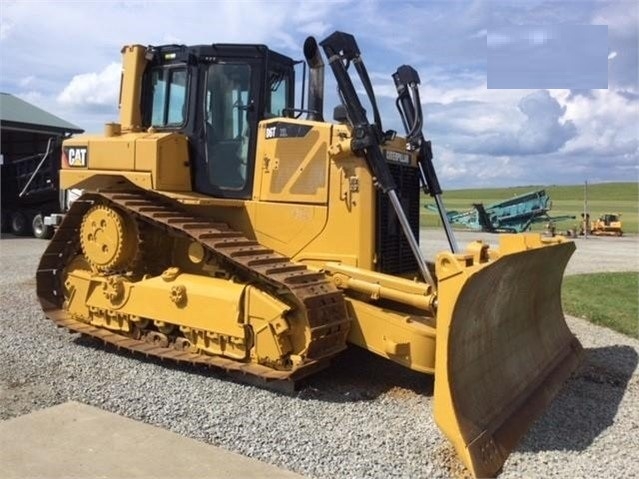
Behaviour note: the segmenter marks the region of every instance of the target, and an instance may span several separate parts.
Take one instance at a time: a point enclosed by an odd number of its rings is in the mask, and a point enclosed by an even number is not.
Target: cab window
[[[269,71],[268,80],[269,91],[267,93],[268,97],[266,107],[266,118],[284,116],[283,110],[290,106],[288,100],[289,96],[290,80],[289,76],[283,71],[276,71],[272,70]]]
[[[187,74],[184,68],[158,68],[153,70],[151,74],[152,98],[151,125],[157,127],[175,127],[182,126],[185,122],[186,109],[187,87]]]

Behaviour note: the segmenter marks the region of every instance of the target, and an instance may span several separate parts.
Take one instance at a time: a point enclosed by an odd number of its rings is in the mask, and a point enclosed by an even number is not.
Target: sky
[[[588,89],[608,89],[608,48],[607,25],[551,25],[549,26],[522,26],[492,27],[487,35],[487,72],[488,88],[542,89],[540,88],[581,90]]]
[[[375,88],[384,126],[404,133],[395,105],[396,92],[391,75],[400,65],[409,64],[420,73],[425,136],[432,141],[435,165],[443,189],[630,181],[639,181],[639,1],[576,0],[558,1],[524,0],[442,1],[321,0],[317,1],[100,1],[0,1],[0,91],[11,93],[91,132],[102,132],[104,123],[116,121],[122,45],[138,43],[143,45],[229,43],[262,43],[297,60],[303,58],[302,45],[308,34],[321,40],[337,29],[354,34]],[[337,102],[332,74],[327,67],[325,117]]]

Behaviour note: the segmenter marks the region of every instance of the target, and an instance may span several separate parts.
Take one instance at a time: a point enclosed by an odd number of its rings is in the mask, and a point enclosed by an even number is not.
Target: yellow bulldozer
[[[73,203],[39,263],[36,288],[44,313],[59,326],[147,356],[216,367],[239,379],[283,390],[324,367],[349,345],[356,345],[420,373],[434,374],[434,418],[474,476],[496,475],[522,435],[548,405],[577,364],[582,348],[565,323],[559,298],[563,272],[575,245],[561,237],[543,238],[537,234],[502,234],[497,250],[477,241],[460,251],[448,222],[432,160],[431,143],[424,138],[418,73],[405,64],[392,75],[397,89],[397,106],[407,135],[384,129],[368,74],[354,36],[336,31],[319,43],[310,36],[303,47],[309,74],[296,108],[296,62],[261,45],[124,46],[118,123],[106,124],[104,134],[79,136],[64,141],[60,186],[85,190],[83,196]],[[435,198],[451,248],[426,261],[418,243],[421,189]],[[336,79],[340,103],[331,122],[324,120],[324,63],[322,50]],[[358,75],[374,116],[371,122],[352,80]]]
[[[621,214],[617,213],[603,213],[600,217],[593,221],[590,221],[590,215],[581,213],[582,219],[580,229],[580,234],[582,235],[586,233],[598,236],[623,236],[622,224],[621,219]]]

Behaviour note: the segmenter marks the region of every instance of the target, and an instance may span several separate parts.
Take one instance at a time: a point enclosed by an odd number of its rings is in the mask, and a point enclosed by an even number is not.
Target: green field
[[[603,273],[568,276],[564,278],[562,290],[562,299],[564,311],[568,314],[586,319],[594,323],[605,326],[635,338],[639,338],[639,301],[638,297],[639,285],[639,273],[633,272],[625,273]]]
[[[542,186],[534,185],[521,187],[453,190],[445,191],[442,196],[447,210],[465,211],[471,208],[473,203],[481,202],[485,205],[506,200],[515,196],[539,190],[544,188],[552,201],[550,216],[558,216],[569,215],[576,216],[576,220],[567,220],[556,223],[558,233],[569,229],[578,228],[580,216],[584,208],[584,185],[558,186]],[[604,183],[588,185],[588,209],[593,219],[604,213],[620,213],[624,233],[639,233],[639,183],[632,183]],[[423,208],[421,212],[421,225],[426,226],[441,226],[441,221],[436,213]],[[533,230],[545,230],[545,222],[533,224]],[[424,195],[423,204],[434,204],[433,199]]]

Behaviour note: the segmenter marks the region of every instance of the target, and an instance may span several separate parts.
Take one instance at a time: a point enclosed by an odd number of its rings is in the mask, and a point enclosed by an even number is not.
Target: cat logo
[[[88,154],[87,147],[67,147],[66,150],[66,155],[69,167],[87,167]]]

